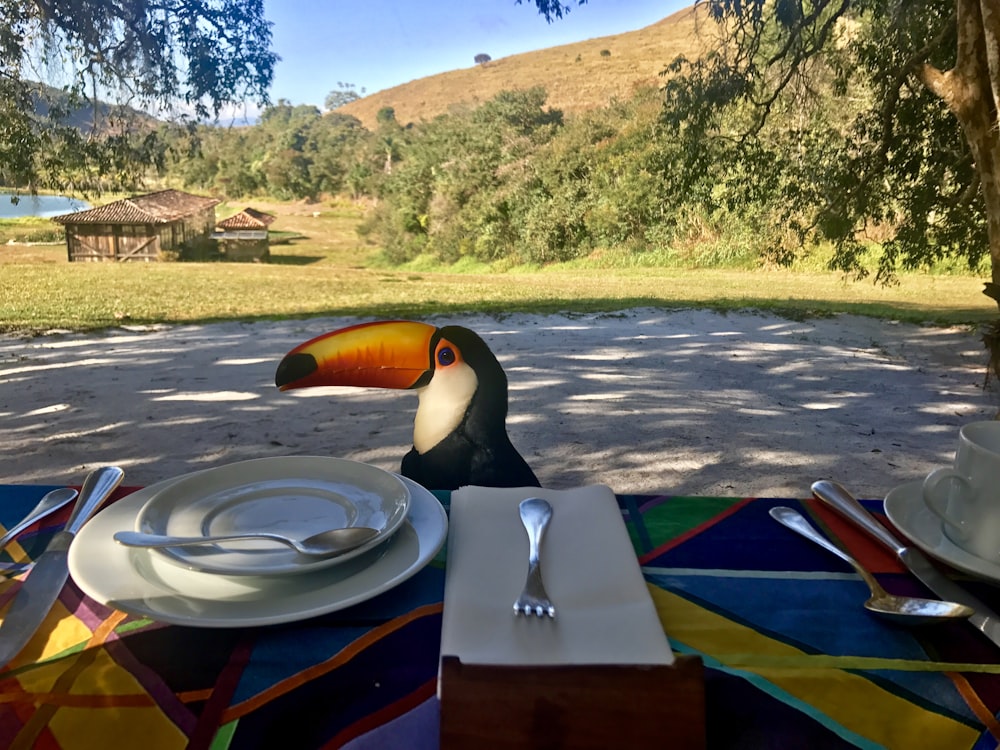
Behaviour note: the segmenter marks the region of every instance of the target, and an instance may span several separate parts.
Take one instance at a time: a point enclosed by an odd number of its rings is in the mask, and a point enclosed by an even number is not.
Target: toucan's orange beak
[[[438,329],[428,324],[408,321],[387,321],[361,324],[323,334],[292,349],[279,363],[274,381],[281,391],[299,388],[326,385],[359,386],[404,389],[426,384],[432,370],[432,340]]]

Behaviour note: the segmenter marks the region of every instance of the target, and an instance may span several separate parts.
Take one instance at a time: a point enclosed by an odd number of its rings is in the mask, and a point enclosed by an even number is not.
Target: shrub
[[[203,262],[221,260],[221,254],[218,241],[210,237],[197,237],[183,243],[179,255],[179,259],[185,261]]]

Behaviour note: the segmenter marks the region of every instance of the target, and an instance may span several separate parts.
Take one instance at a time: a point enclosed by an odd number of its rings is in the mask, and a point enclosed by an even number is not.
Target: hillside
[[[378,92],[348,104],[337,111],[358,117],[368,129],[375,125],[376,113],[384,107],[392,107],[400,124],[429,120],[459,104],[475,105],[488,100],[501,90],[542,85],[547,88],[549,106],[571,112],[606,105],[611,99],[628,96],[636,86],[659,83],[661,71],[678,55],[696,57],[702,52],[713,25],[692,7],[678,12],[643,29],[496,59],[486,64],[430,76]],[[699,40],[699,29],[705,38]]]
[[[119,130],[124,127],[131,129],[143,129],[156,126],[157,120],[149,115],[126,105],[116,105],[99,101],[96,108],[88,102],[76,107],[70,107],[68,103],[68,95],[63,91],[41,83],[32,83],[33,104],[36,115],[43,118],[47,117],[51,107],[56,105],[67,110],[59,123],[77,129],[88,135],[94,131],[95,113],[98,121],[98,132],[106,134]]]

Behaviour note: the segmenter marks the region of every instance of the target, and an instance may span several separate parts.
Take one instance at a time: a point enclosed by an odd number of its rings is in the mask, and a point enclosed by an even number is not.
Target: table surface
[[[845,563],[775,523],[767,509],[780,504],[796,507],[862,561],[894,593],[928,594],[890,555],[814,500],[618,495],[656,609],[676,652],[701,656],[705,666],[708,747],[713,748],[995,748],[1000,737],[1000,650],[965,622],[908,630],[879,621],[862,608],[868,589]],[[37,636],[0,677],[0,748],[270,748],[274,747],[433,748],[438,746],[439,709],[436,696],[445,559],[444,550],[428,567],[395,589],[346,610],[286,625],[235,629],[180,627],[131,616],[91,601],[70,581]],[[0,484],[0,525],[16,523],[51,486]],[[69,513],[64,511],[22,534],[0,559],[25,559],[38,554]],[[992,606],[1000,607],[1000,588],[955,574],[957,579]],[[19,577],[0,583],[0,607],[5,608],[21,584]],[[881,501],[863,501],[869,509],[881,513]],[[448,507],[447,492],[436,496]],[[114,500],[131,491],[120,487]]]

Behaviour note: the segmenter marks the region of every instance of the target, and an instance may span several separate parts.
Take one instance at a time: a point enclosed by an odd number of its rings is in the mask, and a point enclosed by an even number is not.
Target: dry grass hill
[[[712,38],[714,24],[692,6],[640,30],[520,54],[420,79],[372,94],[342,107],[339,111],[358,117],[368,129],[375,126],[377,111],[387,106],[394,108],[397,121],[403,124],[432,119],[459,104],[475,105],[488,100],[501,90],[542,85],[547,88],[549,106],[571,112],[607,105],[612,99],[626,97],[638,86],[661,82],[660,72],[678,55],[697,57]]]

